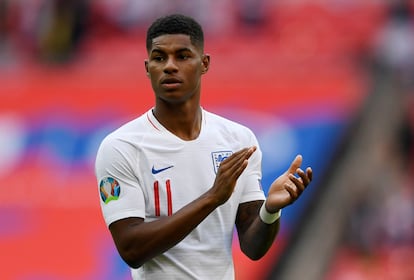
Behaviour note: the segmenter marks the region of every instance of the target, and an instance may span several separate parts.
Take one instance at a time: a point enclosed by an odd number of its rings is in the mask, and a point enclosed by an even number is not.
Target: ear
[[[146,74],[149,78],[150,75],[148,67],[148,59],[145,59],[144,61],[146,73]]]
[[[210,55],[208,54],[204,54],[202,58],[202,74],[208,73],[206,72],[209,70],[210,62]]]

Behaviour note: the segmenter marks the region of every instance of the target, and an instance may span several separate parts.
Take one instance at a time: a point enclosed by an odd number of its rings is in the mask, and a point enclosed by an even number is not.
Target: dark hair
[[[195,20],[191,17],[179,14],[174,14],[170,15],[164,16],[155,20],[148,29],[146,39],[146,47],[148,52],[151,48],[153,39],[159,36],[169,34],[182,34],[190,36],[190,39],[193,44],[199,47],[203,50],[204,46],[204,36],[202,28],[200,24]]]

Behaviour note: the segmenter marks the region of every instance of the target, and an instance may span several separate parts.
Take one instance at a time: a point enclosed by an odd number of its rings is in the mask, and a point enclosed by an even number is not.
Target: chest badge
[[[216,152],[212,152],[212,157],[214,169],[214,170],[216,174],[218,170],[222,161],[229,157],[234,152],[230,151],[218,151]]]

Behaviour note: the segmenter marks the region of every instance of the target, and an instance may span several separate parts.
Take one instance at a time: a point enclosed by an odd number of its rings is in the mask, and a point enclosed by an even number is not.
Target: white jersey
[[[232,241],[236,214],[240,203],[266,199],[260,184],[262,155],[256,138],[250,129],[214,114],[203,110],[201,131],[197,139],[190,141],[182,140],[163,127],[150,111],[124,125],[106,137],[99,148],[96,161],[96,172],[102,212],[107,226],[117,220],[129,217],[143,217],[147,223],[165,216],[172,215],[207,191],[212,187],[221,161],[233,153],[245,147],[258,146],[257,150],[252,156],[246,169],[239,178],[233,194],[227,202],[216,209],[183,240],[171,249],[147,262],[139,270],[132,269],[133,279],[234,279],[234,271],[232,255]]]

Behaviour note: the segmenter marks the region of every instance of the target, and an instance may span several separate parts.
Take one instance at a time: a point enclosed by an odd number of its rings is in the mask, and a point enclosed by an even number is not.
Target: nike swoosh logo
[[[164,168],[159,169],[155,169],[155,168],[153,165],[152,170],[152,174],[157,174],[173,167],[173,165],[169,166],[168,166]]]

